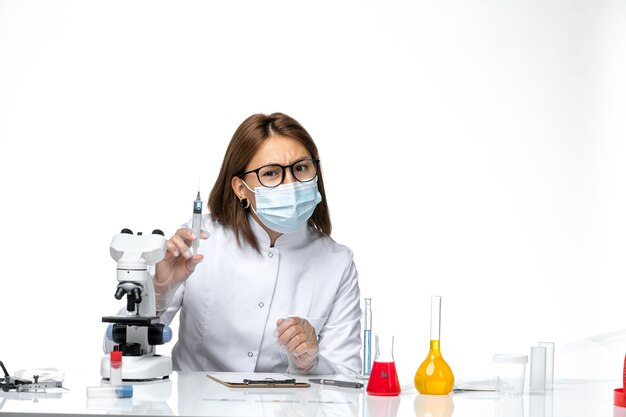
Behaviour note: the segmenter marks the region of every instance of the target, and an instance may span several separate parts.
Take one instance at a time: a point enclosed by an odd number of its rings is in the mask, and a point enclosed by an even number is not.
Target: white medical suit
[[[169,324],[180,309],[179,339],[172,352],[174,370],[191,371],[276,372],[285,372],[287,368],[287,357],[273,334],[278,319],[293,316],[305,318],[314,327],[319,339],[319,361],[310,373],[359,373],[361,369],[360,350],[360,322],[361,316],[358,274],[350,250],[305,225],[296,232],[281,235],[271,248],[268,234],[250,217],[250,223],[261,249],[260,255],[243,241],[240,248],[231,229],[211,220],[209,215],[204,215],[202,228],[210,234],[209,239],[200,241],[199,252],[205,257],[191,276],[178,288],[169,306],[161,316],[162,323]]]

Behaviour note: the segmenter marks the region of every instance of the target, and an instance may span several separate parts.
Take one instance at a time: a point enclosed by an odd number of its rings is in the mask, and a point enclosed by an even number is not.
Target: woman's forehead
[[[248,165],[250,167],[255,167],[272,164],[288,165],[300,159],[311,157],[311,155],[305,146],[297,140],[289,137],[274,135],[264,141],[251,159]]]

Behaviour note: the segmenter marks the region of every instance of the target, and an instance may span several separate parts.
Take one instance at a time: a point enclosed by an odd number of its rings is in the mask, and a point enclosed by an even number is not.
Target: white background
[[[0,1],[0,261],[0,359],[13,371],[21,368],[48,367],[99,371],[104,326],[100,317],[117,312],[115,263],[108,254],[111,237],[123,227],[146,232],[159,227],[169,236],[190,216],[199,178],[205,203],[229,141],[238,124],[252,113],[282,111],[302,122],[320,148],[335,239],[354,250],[363,297],[373,297],[374,331],[385,329],[396,335],[395,356],[402,384],[409,383],[428,350],[431,293],[443,295],[442,350],[458,380],[491,375],[491,355],[497,352],[526,353],[541,340],[556,342],[556,377],[600,376],[619,379],[626,344],[618,337],[625,326],[626,179],[626,3],[620,0],[388,1],[235,1],[221,2],[103,1]]]

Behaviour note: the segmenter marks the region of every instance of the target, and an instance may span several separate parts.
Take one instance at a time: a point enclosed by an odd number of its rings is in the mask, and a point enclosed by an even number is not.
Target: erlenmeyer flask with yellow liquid
[[[415,375],[414,382],[415,387],[421,394],[442,395],[449,394],[452,390],[454,386],[454,376],[450,367],[443,358],[440,349],[441,302],[441,296],[431,296],[431,316],[430,349],[427,357],[419,367]]]

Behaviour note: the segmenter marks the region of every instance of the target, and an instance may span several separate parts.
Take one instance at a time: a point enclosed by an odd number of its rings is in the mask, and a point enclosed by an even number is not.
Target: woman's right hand
[[[191,229],[185,228],[180,228],[176,232],[167,242],[168,248],[164,259],[156,264],[156,272],[154,282],[156,286],[166,286],[169,288],[176,286],[187,279],[203,259],[203,255],[197,254],[193,256],[190,247],[195,237]],[[208,239],[208,234],[202,230],[200,239]]]

